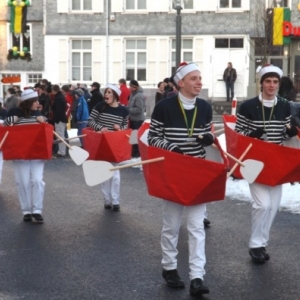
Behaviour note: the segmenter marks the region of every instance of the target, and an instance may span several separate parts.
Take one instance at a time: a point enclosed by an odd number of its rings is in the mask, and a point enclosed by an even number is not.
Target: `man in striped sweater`
[[[211,132],[212,118],[212,108],[205,100],[197,98],[201,90],[202,85],[200,71],[197,65],[193,63],[188,64],[182,63],[173,77],[179,91],[178,95],[173,96],[162,100],[155,106],[152,116],[148,138],[149,145],[157,147],[184,155],[188,155],[200,158],[205,158],[206,153],[204,147],[213,144],[214,138]],[[187,215],[187,227],[189,234],[189,265],[190,269],[189,276],[191,281],[190,286],[190,293],[194,296],[199,296],[203,294],[209,293],[209,289],[203,284],[203,278],[205,274],[204,266],[206,261],[205,252],[205,234],[203,222],[206,208],[205,204],[189,206],[184,206],[170,201],[164,200],[163,207],[163,226],[161,236],[161,244],[163,255],[162,262],[163,270],[162,275],[168,285],[174,288],[184,288],[185,285],[178,274],[177,269],[177,245],[182,216],[185,208]]]
[[[235,130],[239,133],[243,135],[267,141],[268,142],[281,145],[284,139],[295,136],[298,132],[296,127],[290,125],[291,120],[290,107],[288,101],[280,97],[276,96],[279,86],[280,79],[282,76],[282,70],[275,66],[270,65],[262,68],[259,73],[262,93],[257,97],[248,100],[242,103],[239,109]],[[249,253],[254,263],[264,263],[271,258],[266,250],[269,238],[270,229],[280,204],[282,193],[282,184],[274,187],[257,183],[253,183],[249,185],[251,195],[253,200],[252,209],[252,216],[251,235],[249,243]]]

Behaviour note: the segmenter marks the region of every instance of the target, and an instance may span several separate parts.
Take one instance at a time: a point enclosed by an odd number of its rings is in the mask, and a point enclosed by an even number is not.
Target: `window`
[[[126,0],[126,9],[129,10],[142,9],[146,9],[146,0]]]
[[[276,0],[267,0],[267,7],[290,7],[290,0],[281,0],[280,4],[279,2],[278,4]]]
[[[216,38],[215,41],[215,48],[244,48],[244,40],[240,38],[234,38],[230,39],[226,38]]]
[[[72,80],[75,81],[91,81],[92,79],[92,41],[90,40],[72,40],[71,43],[71,64]]]
[[[146,54],[147,42],[146,40],[142,40],[130,39],[131,40],[126,40],[126,80],[130,80],[135,79],[139,81],[146,81]]]
[[[240,8],[242,7],[241,4],[242,1],[240,0],[220,0],[220,8]]]
[[[31,24],[27,24],[26,27],[26,32],[18,34],[10,32],[9,28],[8,31],[8,48],[11,49],[14,47],[16,47],[19,49],[16,51],[24,51],[24,47],[26,50],[25,52],[33,52],[31,51],[32,47],[31,41],[32,31]],[[11,24],[8,24],[8,28],[10,25]]]
[[[75,10],[83,11],[82,10],[84,11],[87,10],[92,10],[92,0],[72,0],[72,8],[73,12]]]
[[[181,55],[182,61],[186,62],[188,63],[193,61],[193,39],[182,39],[181,44]],[[171,52],[172,57],[171,74],[174,74],[176,70],[177,66],[176,65],[176,41],[174,38],[172,41],[172,50],[171,48],[172,54]]]
[[[186,9],[193,9],[194,7],[194,0],[183,0],[183,8]]]
[[[27,74],[28,79],[28,83],[30,84],[34,84],[40,81],[41,79],[42,81],[42,74],[38,73],[36,74]]]

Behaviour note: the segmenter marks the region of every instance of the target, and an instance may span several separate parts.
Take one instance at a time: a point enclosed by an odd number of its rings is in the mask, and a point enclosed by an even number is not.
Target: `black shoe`
[[[204,218],[203,223],[204,223],[204,227],[206,228],[210,227],[210,221],[206,218]]]
[[[41,214],[39,214],[35,213],[37,214],[32,214],[32,216],[35,221],[35,222],[39,223],[43,223],[44,221],[44,220]]]
[[[105,204],[104,207],[106,209],[111,209],[112,207],[112,205],[110,204]]]
[[[249,253],[249,254],[251,257],[253,262],[258,263],[265,263],[265,256],[262,250],[262,248],[250,248]]]
[[[32,215],[30,214],[25,214],[23,217],[23,221],[26,222],[31,222],[32,220]]]
[[[184,283],[178,274],[177,269],[171,270],[167,270],[163,269],[162,273],[162,277],[166,280],[167,285],[171,287],[181,289],[185,287],[185,285]]]
[[[203,294],[207,294],[209,293],[209,289],[203,283],[202,279],[198,278],[191,280],[190,287],[190,294],[193,296],[201,296]]]
[[[267,252],[265,247],[260,248],[262,249],[262,252],[265,258],[265,260],[269,260],[270,258],[270,256]]]
[[[120,205],[113,205],[112,208],[113,211],[119,211],[120,209]]]

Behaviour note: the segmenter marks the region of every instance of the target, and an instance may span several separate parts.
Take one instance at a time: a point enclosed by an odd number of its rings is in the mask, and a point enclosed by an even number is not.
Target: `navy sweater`
[[[178,146],[185,154],[197,157],[204,158],[206,153],[201,143],[192,143],[187,140],[189,138],[186,124],[179,102],[178,95],[161,100],[155,107],[151,118],[150,129],[148,136],[148,141],[149,145],[172,151],[172,150]],[[194,129],[192,137],[196,139],[200,134],[211,134],[212,114],[212,109],[210,104],[204,100],[197,98],[196,100],[197,112]],[[193,116],[195,109],[185,111],[190,129],[192,122]]]

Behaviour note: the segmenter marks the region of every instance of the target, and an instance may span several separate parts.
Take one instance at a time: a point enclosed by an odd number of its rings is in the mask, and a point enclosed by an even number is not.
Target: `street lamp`
[[[176,68],[178,68],[181,62],[181,11],[183,8],[183,1],[181,0],[173,0],[173,8],[177,11],[176,22]]]

